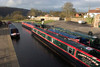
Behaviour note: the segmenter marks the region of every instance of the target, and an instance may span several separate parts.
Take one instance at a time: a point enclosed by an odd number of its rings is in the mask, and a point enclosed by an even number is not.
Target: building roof
[[[89,13],[100,13],[100,10],[89,10]]]
[[[95,10],[89,10],[88,13],[100,13],[100,8],[96,8]]]

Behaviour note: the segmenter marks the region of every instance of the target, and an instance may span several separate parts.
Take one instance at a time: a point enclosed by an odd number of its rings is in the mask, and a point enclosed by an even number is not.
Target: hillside
[[[0,16],[6,17],[5,16],[9,14],[10,14],[15,11],[22,11],[22,13],[25,17],[26,16],[29,10],[20,8],[16,8],[8,7],[0,7]]]

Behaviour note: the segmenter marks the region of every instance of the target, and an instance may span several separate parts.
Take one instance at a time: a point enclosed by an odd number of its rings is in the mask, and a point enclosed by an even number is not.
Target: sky
[[[63,3],[70,2],[72,3],[74,8],[79,12],[87,12],[89,8],[90,9],[100,8],[100,0],[0,0],[0,6],[14,7],[21,8],[29,9],[34,8],[39,10],[43,10],[48,11],[54,10],[58,11],[56,10],[61,10],[61,7],[65,4]]]

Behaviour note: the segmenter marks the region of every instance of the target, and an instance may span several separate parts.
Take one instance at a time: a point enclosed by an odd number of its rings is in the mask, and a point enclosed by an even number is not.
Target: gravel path
[[[89,31],[92,31],[94,35],[100,38],[100,28],[96,28],[89,26],[91,25],[85,24],[78,24],[77,22],[73,22],[69,21],[70,22],[61,21],[58,21],[54,22],[48,23],[48,25],[52,25],[56,27],[60,27],[71,31],[75,31],[80,32],[86,34],[88,34]]]

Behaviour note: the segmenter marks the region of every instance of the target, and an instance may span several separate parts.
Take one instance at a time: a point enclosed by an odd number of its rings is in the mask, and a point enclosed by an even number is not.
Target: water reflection
[[[29,33],[30,35],[31,33],[31,31],[27,30],[29,29],[24,28],[23,29]]]
[[[20,37],[16,37],[18,38],[11,38],[12,40],[18,42],[20,39]]]

